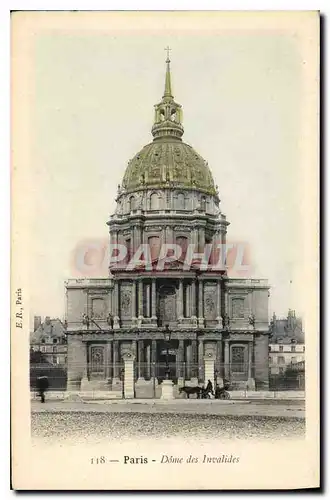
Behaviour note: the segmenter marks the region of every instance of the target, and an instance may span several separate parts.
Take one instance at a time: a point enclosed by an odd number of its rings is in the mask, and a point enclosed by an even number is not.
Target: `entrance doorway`
[[[166,371],[168,367],[169,373],[169,379],[176,383],[177,381],[177,342],[178,341],[174,340],[167,343],[165,342],[159,342],[157,346],[156,376],[159,383],[166,378]]]
[[[248,376],[248,348],[247,344],[232,344],[230,347],[230,367],[231,379],[234,381],[243,381],[247,380]]]
[[[92,380],[105,379],[105,349],[104,345],[98,344],[93,344],[89,346],[88,355],[88,365],[89,379]]]

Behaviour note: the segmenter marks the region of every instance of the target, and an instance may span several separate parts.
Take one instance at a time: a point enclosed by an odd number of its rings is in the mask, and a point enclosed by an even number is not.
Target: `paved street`
[[[187,405],[134,404],[60,403],[47,403],[43,405],[34,402],[31,417],[31,432],[33,440],[51,444],[66,442],[93,444],[137,440],[180,439],[184,441],[233,440],[252,439],[265,440],[292,439],[303,438],[305,429],[304,410],[296,405],[283,407],[279,405],[241,404],[201,405],[196,409],[192,404],[189,409]]]

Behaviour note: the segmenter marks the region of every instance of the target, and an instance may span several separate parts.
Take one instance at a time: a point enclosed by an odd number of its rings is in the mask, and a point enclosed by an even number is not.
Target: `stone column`
[[[217,372],[218,370],[217,380],[217,384],[221,387],[223,386],[223,382],[222,357],[222,340],[218,340],[217,343],[217,348],[216,367]]]
[[[119,308],[119,284],[117,280],[115,280],[114,283],[114,308],[114,329],[116,329],[120,328]]]
[[[180,278],[179,283],[178,298],[177,305],[177,309],[179,324],[183,319],[183,280],[181,279]]]
[[[119,341],[117,340],[116,339],[113,343],[113,385],[115,384],[116,386],[119,382]]]
[[[186,371],[187,375],[186,376],[187,380],[191,380],[192,377],[191,372],[192,353],[192,345],[188,343],[186,346]]]
[[[148,283],[147,282],[145,286],[146,288],[146,317],[149,318],[150,318],[150,284]]]
[[[205,231],[203,227],[199,227],[198,230],[198,249],[199,253],[202,253],[204,251],[205,241]]]
[[[205,354],[204,359],[204,368],[205,374],[204,383],[205,387],[210,379],[211,382],[213,387],[213,391],[215,388],[215,376],[214,378],[215,372],[214,368],[215,364],[215,358],[214,353],[210,352],[209,352]]]
[[[202,339],[199,339],[198,342],[198,377],[199,381],[204,382],[204,363],[203,359],[204,357],[204,343]]]
[[[144,342],[143,340],[139,340],[138,343],[138,379],[144,379],[144,369],[143,365],[144,361]]]
[[[106,378],[109,384],[110,382],[111,384],[111,379],[112,351],[112,343],[111,341],[107,341],[106,346]]]
[[[131,349],[132,354],[134,357],[135,362],[134,365],[135,365],[137,358],[137,342],[136,340],[132,340]],[[134,366],[134,381],[137,377],[136,376],[136,366]]]
[[[151,373],[153,379],[156,376],[155,371],[156,356],[157,352],[157,347],[156,340],[152,340],[151,347]]]
[[[109,291],[109,312],[112,316],[113,318],[114,314],[113,298],[114,292],[114,287],[112,282],[112,286]]]
[[[224,374],[225,378],[229,380],[230,376],[230,359],[229,344],[229,340],[225,340],[224,359]]]
[[[156,307],[157,303],[156,288],[156,279],[154,278],[152,279],[151,294],[151,301],[152,315],[151,319],[152,323],[153,323],[157,324]]]
[[[139,229],[137,226],[133,226],[133,246],[132,244],[133,250],[133,255],[134,255],[139,245],[139,237],[138,233]]]
[[[198,326],[200,327],[204,327],[203,305],[203,281],[201,280],[199,280],[198,285],[199,289],[198,298]]]
[[[253,346],[253,342],[249,341],[251,342],[248,342],[248,376],[247,389],[251,391],[255,391],[255,381],[253,377],[252,376],[252,362]]]
[[[192,280],[191,287],[191,316],[192,322],[194,326],[197,326],[197,322],[196,303],[196,284],[195,280]]]
[[[192,340],[191,344],[191,348],[192,364],[193,365],[192,372],[191,380],[196,386],[198,383],[198,357],[197,340]]]
[[[138,282],[138,325],[139,327],[142,325],[143,319],[143,292],[144,290],[143,285],[143,281],[141,278]]]
[[[224,305],[225,303],[225,314],[226,312],[229,316],[229,307],[228,294],[228,290],[225,290]]]
[[[186,283],[186,287],[185,302],[185,312],[184,317],[190,318],[191,316],[191,283]]]
[[[183,386],[184,384],[184,380],[185,376],[184,371],[184,340],[179,340],[179,344],[177,356],[178,362],[177,368],[178,386]]]
[[[149,380],[151,377],[151,347],[149,343],[146,347],[146,371],[147,371],[146,375]]]
[[[134,358],[135,360],[133,353],[126,353],[123,355],[124,365],[124,398],[127,399],[133,399],[135,396],[135,392],[134,387],[135,383],[134,378]]]
[[[136,325],[137,318],[136,305],[136,282],[134,279],[132,282],[132,325]]]
[[[221,283],[220,278],[217,282],[217,295],[216,299],[217,309],[217,318],[216,318],[218,325],[217,325],[219,329],[222,329],[223,325],[222,323],[221,304]]]

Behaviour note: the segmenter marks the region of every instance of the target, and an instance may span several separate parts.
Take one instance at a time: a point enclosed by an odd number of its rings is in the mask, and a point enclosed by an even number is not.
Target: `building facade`
[[[39,352],[43,354],[42,358],[49,363],[53,365],[67,366],[67,346],[65,329],[65,325],[58,318],[52,319],[50,317],[46,317],[43,323],[40,316],[34,316],[34,329],[30,336],[30,349],[35,353]]]
[[[305,358],[305,349],[304,336],[301,318],[296,318],[295,311],[289,309],[287,318],[278,319],[274,313],[271,323],[271,331],[269,347],[269,367],[271,375],[284,375],[286,371],[289,367],[296,371],[303,371]]]
[[[207,162],[189,145],[183,142],[182,107],[174,100],[171,83],[170,62],[167,58],[164,95],[154,109],[153,140],[129,161],[121,184],[118,188],[116,211],[108,221],[111,248],[125,248],[122,260],[110,259],[109,276],[102,279],[68,280],[66,284],[67,306],[68,372],[68,390],[87,390],[93,388],[116,391],[120,384],[123,356],[129,352],[134,358],[135,376],[135,393],[137,397],[152,395],[152,386],[161,383],[166,375],[177,385],[204,383],[204,357],[207,353],[215,359],[216,378],[221,385],[223,378],[229,379],[233,388],[267,389],[269,381],[268,354],[268,304],[269,288],[266,280],[229,278],[225,266],[217,266],[219,259],[217,248],[225,249],[228,221],[221,211],[218,190]]]

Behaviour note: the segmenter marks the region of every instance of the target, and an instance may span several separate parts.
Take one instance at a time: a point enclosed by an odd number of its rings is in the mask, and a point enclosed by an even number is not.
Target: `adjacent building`
[[[42,353],[42,359],[53,365],[61,365],[65,366],[67,363],[67,346],[65,330],[65,326],[59,318],[52,319],[47,316],[42,323],[41,316],[34,316],[34,328],[30,336],[30,347],[33,352],[38,352]]]
[[[289,374],[292,379],[293,375],[298,381],[298,387],[301,388],[304,384],[305,360],[305,345],[303,328],[302,323],[302,319],[296,317],[295,311],[289,309],[287,318],[277,318],[274,313],[271,322],[271,333],[269,342],[269,365],[271,381],[276,384],[276,381],[285,378]],[[285,380],[281,385],[285,384]]]
[[[176,385],[204,383],[204,355],[214,357],[216,376],[219,383],[225,378],[231,381],[232,388],[269,389],[268,342],[269,329],[268,310],[269,287],[266,280],[229,278],[226,267],[218,269],[213,264],[218,261],[215,249],[218,245],[225,248],[229,222],[221,210],[218,190],[207,162],[182,138],[184,134],[182,108],[174,99],[172,90],[170,62],[167,58],[163,98],[154,106],[154,122],[151,130],[153,139],[129,161],[116,197],[117,209],[107,222],[112,246],[120,245],[127,250],[122,261],[110,262],[109,275],[101,279],[71,279],[66,282],[68,362],[68,390],[117,390],[122,376],[123,356],[129,354],[134,358],[135,374],[135,393],[137,397],[152,397],[155,384],[159,384],[168,376]],[[180,257],[171,259],[162,250],[164,244],[180,246]],[[201,265],[202,258],[195,254],[204,254],[207,248],[212,248],[208,262]],[[193,247],[195,255],[189,266],[185,265],[188,251]],[[133,255],[140,257],[140,265],[130,265]],[[142,245],[150,258],[140,251]]]

